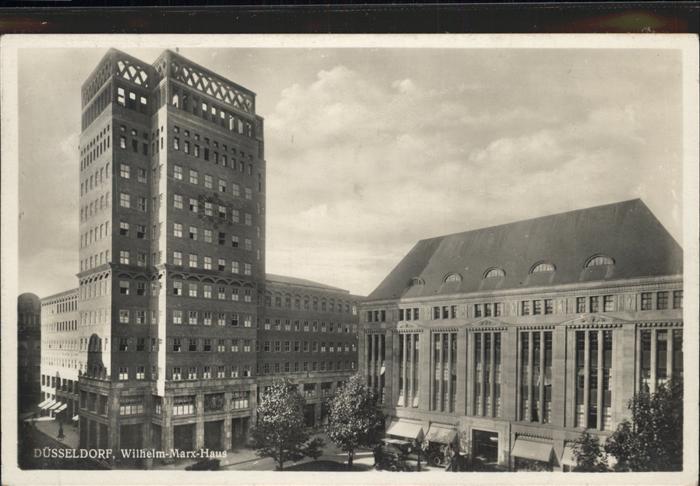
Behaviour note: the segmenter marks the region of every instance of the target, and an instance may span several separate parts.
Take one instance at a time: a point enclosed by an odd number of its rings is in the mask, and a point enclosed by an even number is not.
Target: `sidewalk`
[[[64,439],[58,439],[59,429],[59,424],[57,420],[40,420],[38,421],[34,421],[29,426],[36,426],[36,429],[52,439],[61,443],[70,448],[75,449],[79,448],[79,436],[77,428],[70,424],[63,424]]]

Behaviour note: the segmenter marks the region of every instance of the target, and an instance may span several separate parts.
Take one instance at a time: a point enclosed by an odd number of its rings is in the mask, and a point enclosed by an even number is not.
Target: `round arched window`
[[[609,265],[614,265],[614,261],[611,257],[604,255],[595,255],[590,258],[587,262],[585,266],[586,268]]]
[[[555,271],[555,267],[553,264],[546,262],[542,262],[538,263],[532,268],[530,273],[536,273],[553,272]]]
[[[500,278],[505,276],[505,272],[504,270],[500,268],[495,267],[486,271],[484,275],[484,278]]]
[[[456,282],[461,282],[462,278],[460,274],[454,273],[452,273],[447,275],[444,279],[445,283]]]

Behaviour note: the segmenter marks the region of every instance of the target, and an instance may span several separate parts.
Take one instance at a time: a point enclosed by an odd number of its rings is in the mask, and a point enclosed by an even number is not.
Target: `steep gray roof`
[[[367,300],[378,300],[507,289],[518,289],[583,282],[613,280],[640,277],[682,274],[682,249],[641,200],[636,199],[627,201],[557,214],[449,235],[419,241],[369,296]],[[616,264],[585,268],[587,261],[598,253],[612,258]],[[529,273],[537,262],[547,262],[555,265],[555,272]],[[505,270],[505,276],[500,278],[484,278],[485,271],[494,267]],[[458,273],[463,280],[446,283],[444,278],[451,273]],[[423,284],[411,285],[412,280],[419,280]]]

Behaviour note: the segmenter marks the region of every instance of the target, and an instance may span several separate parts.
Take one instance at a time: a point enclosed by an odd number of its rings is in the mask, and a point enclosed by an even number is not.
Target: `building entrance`
[[[232,421],[232,447],[234,448],[245,445],[247,440],[249,425],[249,417],[233,418]]]
[[[223,420],[215,421],[205,422],[204,427],[204,444],[205,448],[212,450],[223,450],[222,436],[223,426]]]
[[[315,424],[315,404],[308,404],[304,406],[304,411],[305,425],[308,427],[313,427]]]
[[[173,427],[173,438],[174,448],[182,450],[195,450],[195,424],[188,424],[186,425],[178,425]]]
[[[472,452],[472,456],[475,462],[481,463],[485,465],[495,465],[498,461],[498,433],[495,432],[473,429]]]

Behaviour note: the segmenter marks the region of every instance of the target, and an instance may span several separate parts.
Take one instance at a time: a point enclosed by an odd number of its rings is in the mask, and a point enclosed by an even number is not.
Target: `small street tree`
[[[257,454],[262,457],[270,457],[274,459],[278,470],[282,470],[286,461],[297,461],[307,456],[317,459],[321,454],[322,440],[318,439],[311,439],[304,422],[304,410],[305,400],[298,390],[297,386],[288,380],[274,382],[262,395],[257,410],[257,422],[252,431],[253,444]]]
[[[615,471],[679,471],[683,469],[683,385],[681,381],[674,381],[669,384],[660,384],[654,394],[645,390],[634,395],[628,406],[632,413],[632,419],[623,421],[605,443],[605,451],[617,460]]]
[[[573,453],[577,463],[574,469],[575,472],[604,472],[608,470],[607,464],[604,455],[603,448],[598,438],[586,431],[574,442]]]
[[[328,435],[335,445],[348,454],[348,465],[352,467],[355,450],[361,447],[372,447],[378,443],[383,434],[384,417],[377,405],[377,397],[374,391],[367,387],[359,374],[354,374],[336,394],[330,402],[329,419],[327,430]]]

